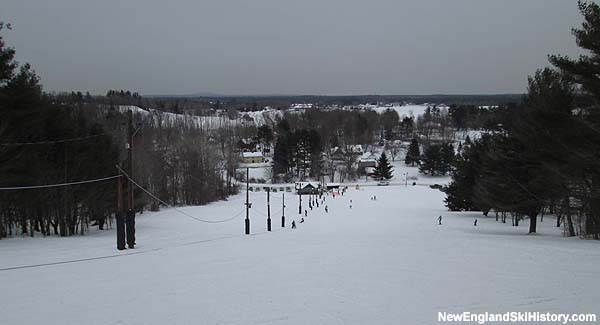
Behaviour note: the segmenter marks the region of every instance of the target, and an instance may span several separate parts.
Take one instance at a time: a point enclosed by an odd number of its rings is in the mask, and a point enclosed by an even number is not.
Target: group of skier
[[[324,205],[324,209],[326,213],[329,213],[329,209],[328,205],[325,205],[325,196],[329,196],[330,192],[325,192],[325,195],[321,194],[318,198],[313,201],[309,201],[309,208],[312,212],[313,206],[320,207],[320,205]],[[334,199],[336,195],[344,195],[346,188],[344,188],[340,191],[330,193]],[[353,201],[351,198],[349,201],[349,209],[353,209]],[[377,201],[377,197],[378,196],[374,195],[370,197],[370,201]],[[438,225],[442,225],[442,217],[441,215],[437,219],[438,221]],[[295,221],[292,221],[291,229],[296,229],[296,225]],[[308,211],[306,208],[304,211],[304,217],[308,217]],[[473,224],[476,228],[479,219],[475,219]],[[304,218],[300,219],[299,223],[304,223]]]
[[[309,202],[309,208],[312,212],[314,206],[316,206],[317,208],[324,204],[324,209],[327,214],[329,211],[328,205],[325,205],[325,196],[327,196],[330,194],[326,191],[325,194],[326,195],[320,194],[318,198],[310,199]],[[305,216],[300,219],[299,223],[303,223],[305,222],[304,217],[308,217],[308,209],[304,209],[304,215]],[[293,220],[291,226],[292,229],[296,229],[297,226],[295,220]]]
[[[441,215],[437,218],[438,220],[438,225],[442,225],[442,217]],[[478,221],[477,217],[474,221],[473,225],[474,225],[476,228]]]

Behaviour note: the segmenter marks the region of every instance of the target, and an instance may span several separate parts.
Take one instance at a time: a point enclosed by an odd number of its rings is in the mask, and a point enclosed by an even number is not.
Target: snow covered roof
[[[300,109],[313,108],[314,104],[310,103],[295,103],[290,106],[293,109]]]
[[[315,182],[296,182],[296,189],[303,189],[309,186],[313,187],[314,188],[318,188],[319,184]]]
[[[242,152],[242,157],[247,158],[256,158],[263,157],[263,154],[260,152]]]
[[[364,161],[371,160],[375,160],[375,155],[371,152],[366,152],[362,154],[362,155],[359,159],[359,160]]]

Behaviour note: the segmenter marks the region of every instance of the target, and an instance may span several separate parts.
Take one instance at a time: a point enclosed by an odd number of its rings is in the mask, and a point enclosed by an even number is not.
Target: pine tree
[[[490,142],[482,155],[481,164],[473,192],[475,204],[485,213],[491,208],[497,211],[509,211],[519,215],[538,216],[541,201],[532,191],[531,182],[536,162],[527,157],[525,146],[514,137],[501,134],[495,134],[490,137]]]
[[[529,78],[528,92],[523,101],[523,105],[511,134],[525,149],[521,155],[525,160],[525,165],[529,168],[526,179],[528,183],[522,183],[522,187],[526,188],[530,198],[530,203],[523,213],[530,218],[530,232],[536,232],[537,215],[548,201],[561,199],[561,193],[566,193],[566,184],[570,184],[575,175],[568,175],[573,173],[573,155],[569,152],[573,145],[578,145],[573,140],[578,139],[577,130],[572,113],[573,107],[573,88],[571,83],[567,81],[556,71],[547,68],[542,70],[538,70],[534,76]]]
[[[257,130],[257,139],[262,145],[262,150],[264,154],[269,147],[270,148],[271,143],[273,140],[273,132],[271,128],[267,125],[265,124],[266,125],[259,126]]]
[[[419,163],[420,151],[418,142],[416,138],[413,138],[407,152],[405,159],[405,164],[408,165],[414,166]]]
[[[441,149],[443,148],[439,145],[431,145],[426,148],[423,154],[420,159],[419,170],[421,173],[432,176],[436,176],[441,174],[441,170],[442,154]]]
[[[425,112],[422,117],[424,123],[431,122],[433,120],[432,111],[431,107],[429,106],[428,106],[425,111]]]
[[[456,155],[452,144],[451,143],[447,143],[443,145],[442,144],[441,152],[440,173],[442,174],[446,174],[451,172],[456,159]]]
[[[9,80],[13,77],[17,64],[14,60],[15,50],[9,47],[6,47],[3,39],[0,35],[0,86],[5,84]],[[10,29],[10,26],[0,22],[0,32],[5,28]]]
[[[324,164],[322,155],[321,142],[321,138],[319,134],[315,129],[311,129],[308,134],[309,138],[309,143],[310,147],[309,151],[310,155],[310,176],[317,178],[321,175]]]
[[[401,125],[401,127],[403,135],[402,134],[403,137],[407,137],[412,133],[414,125],[414,119],[412,116],[410,117],[405,116],[402,120]]]
[[[266,144],[270,144],[272,142],[273,138],[273,132],[271,128],[267,125],[265,124],[266,125],[259,126],[257,129],[257,137],[259,141]]]
[[[376,179],[383,180],[388,180],[392,178],[393,176],[393,169],[389,162],[385,153],[386,152],[383,152],[378,160],[377,165],[374,172],[374,176]]]
[[[290,160],[291,154],[290,149],[291,145],[290,140],[288,135],[283,134],[278,136],[274,149],[273,158],[273,168],[274,174],[287,174],[290,170]]]
[[[99,124],[94,124],[76,107],[56,103],[43,93],[39,78],[27,63],[18,68],[14,60],[14,50],[6,47],[0,35],[0,137],[4,143],[14,144],[0,147],[0,184],[8,186],[21,186],[25,184],[50,184],[97,178],[114,174],[119,150]],[[106,183],[59,188],[45,188],[34,191],[13,191],[0,193],[0,225],[0,238],[8,235],[6,230],[19,223],[22,233],[32,235],[37,231],[50,236],[50,227],[54,228],[54,233],[66,236],[84,232],[90,221],[102,219],[114,212],[115,193],[113,183]],[[95,135],[83,141],[59,141],[64,139],[89,137]],[[34,146],[17,144],[23,142],[43,142]],[[0,32],[5,26],[0,22]]]
[[[597,3],[578,1],[579,9],[584,18],[584,22],[581,29],[573,29],[573,33],[579,46],[585,50],[586,55],[582,55],[576,59],[558,55],[550,56],[550,62],[559,69],[565,78],[579,86],[583,94],[590,97],[588,103],[582,103],[577,112],[577,118],[571,117],[571,121],[577,124],[572,130],[577,130],[576,135],[572,137],[573,141],[565,145],[569,156],[573,158],[570,162],[571,171],[576,173],[571,180],[580,184],[579,191],[583,190],[583,200],[589,208],[586,214],[586,226],[585,232],[597,239],[600,238],[600,159],[598,153],[600,149],[600,104],[600,67],[599,63],[600,52],[600,7]]]
[[[435,144],[428,146],[420,160],[419,169],[421,173],[427,174],[433,176],[444,175],[452,171],[455,160],[455,154],[454,149],[451,143],[447,143],[443,144]]]
[[[482,207],[478,206],[475,200],[474,189],[478,175],[481,173],[481,156],[486,147],[489,142],[489,135],[484,135],[481,139],[473,143],[469,139],[465,142],[459,155],[456,156],[454,165],[455,167],[452,173],[452,182],[443,190],[447,195],[445,202],[447,207],[452,211],[469,211],[482,209]]]
[[[381,116],[381,122],[383,127],[384,133],[384,138],[389,141],[393,139],[395,135],[394,130],[399,124],[399,116],[396,111],[391,109],[387,109]]]

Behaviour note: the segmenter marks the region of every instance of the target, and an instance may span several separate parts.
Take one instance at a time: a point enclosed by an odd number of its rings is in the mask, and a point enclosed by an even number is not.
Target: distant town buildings
[[[242,152],[241,155],[243,164],[244,163],[249,164],[260,163],[264,163],[265,159],[261,151],[255,151],[253,152]]]

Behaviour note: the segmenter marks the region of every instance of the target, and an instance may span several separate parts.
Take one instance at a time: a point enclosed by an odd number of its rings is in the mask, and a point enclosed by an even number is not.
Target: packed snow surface
[[[416,104],[393,105],[383,105],[363,104],[358,107],[362,109],[372,110],[377,112],[381,114],[388,110],[392,110],[397,112],[398,116],[402,119],[404,117],[417,117],[423,115],[426,111],[428,107],[433,107],[435,104],[422,104],[414,105]],[[443,104],[435,105],[442,110],[446,110],[449,108]]]
[[[230,119],[226,116],[222,115],[198,116],[185,114],[179,114],[161,111],[156,109],[144,109],[137,106],[129,105],[120,105],[115,108],[120,112],[124,112],[131,111],[135,114],[139,114],[143,116],[153,115],[156,124],[161,123],[164,125],[170,125],[178,123],[187,123],[187,124],[210,129],[215,129],[227,126],[246,125],[250,124],[258,126],[266,124],[271,125],[275,124],[277,118],[283,115],[282,111],[274,110],[269,108],[260,111],[248,112],[240,112],[237,119]]]
[[[249,194],[253,204],[250,213],[252,236],[244,235],[244,193],[207,206],[180,208],[195,218],[214,221],[237,217],[225,223],[206,223],[185,216],[173,209],[139,215],[137,219],[137,246],[134,250],[116,251],[115,230],[94,231],[88,236],[67,238],[14,238],[0,241],[0,324],[410,324],[436,324],[438,312],[489,312],[532,311],[566,313],[598,313],[600,251],[598,242],[564,237],[552,218],[546,217],[539,227],[538,235],[527,235],[527,220],[518,227],[496,222],[494,216],[484,217],[477,213],[449,213],[443,205],[444,194],[427,186],[362,186],[349,188],[344,196],[326,197],[329,213],[325,213],[323,204],[310,210],[305,195],[302,208],[309,214],[300,224],[297,195],[285,192],[287,223],[281,229],[282,192],[271,193],[272,232],[266,232],[266,195],[264,191]],[[289,229],[293,219],[298,229]],[[479,219],[477,227],[472,226],[475,218]],[[441,214],[443,225],[436,224]]]

